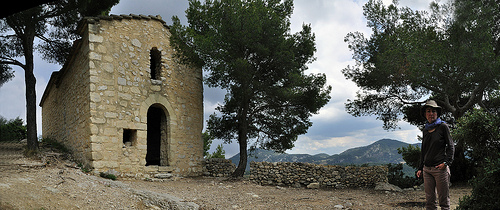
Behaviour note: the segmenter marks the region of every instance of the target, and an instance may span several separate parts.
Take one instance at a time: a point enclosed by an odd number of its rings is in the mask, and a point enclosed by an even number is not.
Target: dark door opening
[[[147,116],[147,147],[146,162],[146,166],[151,165],[168,165],[166,148],[167,144],[166,133],[167,129],[166,116],[162,108],[154,105],[148,109]]]

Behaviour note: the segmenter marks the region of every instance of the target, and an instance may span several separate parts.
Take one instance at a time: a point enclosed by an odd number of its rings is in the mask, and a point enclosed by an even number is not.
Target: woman
[[[436,190],[438,195],[439,206],[443,209],[449,209],[450,207],[449,187],[450,175],[450,171],[449,167],[454,159],[454,145],[450,133],[448,125],[438,117],[441,115],[441,108],[434,100],[428,100],[421,110],[422,114],[426,118],[427,122],[423,131],[423,139],[420,160],[420,167],[416,175],[419,177],[423,176],[424,180],[424,185],[426,197],[426,209],[437,209],[436,196]]]

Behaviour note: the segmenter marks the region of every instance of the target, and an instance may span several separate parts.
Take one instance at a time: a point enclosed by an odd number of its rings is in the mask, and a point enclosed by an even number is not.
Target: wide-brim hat
[[[430,107],[436,109],[437,111],[438,116],[442,115],[441,114],[442,108],[438,105],[437,104],[434,100],[427,100],[426,102],[421,109],[421,114],[425,119],[425,112],[426,108]]]

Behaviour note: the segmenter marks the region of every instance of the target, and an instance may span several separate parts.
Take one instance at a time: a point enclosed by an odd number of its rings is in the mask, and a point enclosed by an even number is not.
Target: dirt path
[[[247,180],[229,181],[224,179],[203,177],[195,178],[174,178],[166,180],[150,180],[121,179],[114,181],[86,174],[77,168],[75,164],[64,159],[60,154],[45,150],[39,161],[22,157],[22,149],[18,144],[0,143],[0,209],[158,209],[179,207],[184,208],[198,207],[202,209],[333,209],[337,208],[352,209],[423,209],[422,204],[425,200],[424,191],[387,192],[368,189],[319,190],[299,188],[284,188],[272,186],[262,186],[251,183]],[[452,205],[457,206],[459,198],[471,192],[469,187],[451,187]]]
[[[127,184],[157,192],[164,193],[168,193],[179,198],[197,203],[203,209],[334,209],[340,206],[351,209],[423,209],[423,203],[425,200],[425,193],[421,191],[392,192],[376,191],[372,189],[353,189],[331,190],[295,188],[284,188],[273,186],[260,186],[244,180],[238,181],[225,181],[224,179],[203,177],[199,178],[192,178],[180,179],[175,181],[153,182],[148,182],[133,180],[123,182]],[[469,187],[452,187],[451,190],[453,209],[458,203],[458,199],[471,192]]]

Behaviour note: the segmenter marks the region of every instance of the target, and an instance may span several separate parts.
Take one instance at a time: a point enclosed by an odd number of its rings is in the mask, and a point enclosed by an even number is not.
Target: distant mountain
[[[273,151],[258,149],[251,153],[249,152],[250,156],[248,157],[247,170],[249,170],[249,164],[251,161],[262,162],[264,161],[269,162],[301,162],[328,165],[339,165],[362,164],[376,164],[399,163],[404,162],[402,155],[397,153],[397,148],[406,147],[410,144],[396,140],[386,139],[381,139],[367,146],[352,148],[345,151],[339,154],[331,155],[325,154],[323,153],[314,155],[304,154],[295,154],[277,153]],[[234,164],[238,164],[240,156],[239,153],[230,158]],[[414,144],[420,147],[420,143]]]

